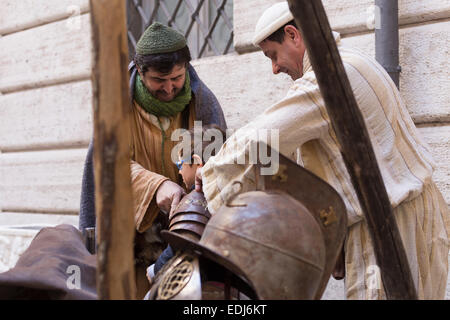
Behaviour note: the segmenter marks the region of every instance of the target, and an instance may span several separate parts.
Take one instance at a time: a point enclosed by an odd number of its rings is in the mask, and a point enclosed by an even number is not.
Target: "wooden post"
[[[129,151],[130,131],[129,118],[130,114],[129,103],[127,63],[128,59],[125,0],[90,0],[94,51],[93,80],[94,112],[94,152],[95,190],[98,246],[97,289],[99,299],[134,299],[136,294],[133,248],[134,234],[134,221],[132,211],[133,204],[132,200],[130,176],[130,160]]]
[[[375,156],[363,118],[355,99],[331,30],[322,2],[318,0],[288,0],[289,6],[297,25],[301,30],[318,83],[331,121],[342,149],[342,154],[348,171],[350,175],[368,224],[377,262],[381,272],[381,276],[388,299],[418,299],[406,255],[381,174]]]

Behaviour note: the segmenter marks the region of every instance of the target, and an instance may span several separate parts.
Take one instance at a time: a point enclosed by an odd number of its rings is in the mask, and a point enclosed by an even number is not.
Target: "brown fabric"
[[[171,135],[176,129],[193,127],[195,118],[195,95],[186,109],[189,113],[187,122],[185,112],[170,118],[160,117],[160,121],[163,126],[166,136],[164,148],[164,175],[163,173],[162,150],[162,134],[160,126],[156,117],[148,113],[135,102],[132,109],[131,122],[131,184],[134,202],[134,213],[135,225],[137,232],[135,241],[136,283],[139,295],[148,289],[148,281],[146,277],[146,268],[155,261],[166,245],[160,237],[159,232],[166,227],[156,219],[161,216],[160,211],[156,203],[156,191],[163,182],[169,180],[182,185],[182,180],[178,173],[178,169],[171,159],[171,152],[177,142],[171,141]]]
[[[85,247],[80,231],[71,225],[60,225],[55,227],[43,228],[36,236],[13,268],[0,274],[0,299],[34,299],[69,300],[80,300],[97,299],[96,288],[96,256],[89,253]],[[68,283],[75,284],[70,277],[76,274],[68,268],[73,265],[79,267],[80,281],[80,289],[69,289]]]
[[[156,204],[156,199],[154,199],[157,190],[162,183],[170,179],[146,169],[136,162],[132,160],[131,165],[131,181],[134,200],[135,225],[138,232],[143,232],[150,227],[159,210]]]
[[[131,166],[132,188],[134,199],[134,207],[136,228],[138,232],[144,232],[150,227],[159,210],[156,204],[154,197],[159,186],[166,180],[170,180],[182,185],[182,181],[179,176],[177,167],[171,160],[171,153],[173,148],[178,142],[171,141],[171,135],[177,129],[182,128],[183,120],[181,113],[172,118],[160,118],[163,125],[170,121],[170,124],[165,130],[166,137],[164,149],[165,167],[164,166],[165,176],[163,174],[161,151],[162,134],[156,118],[145,111],[135,102],[132,112],[131,131],[132,142],[131,147],[132,157]],[[193,127],[195,116],[195,99],[192,99],[189,108],[189,128]]]

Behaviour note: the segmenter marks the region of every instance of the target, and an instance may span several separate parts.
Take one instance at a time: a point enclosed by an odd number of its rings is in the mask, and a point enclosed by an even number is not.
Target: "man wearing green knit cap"
[[[170,116],[183,110],[190,100],[191,96],[189,76],[186,69],[186,64],[190,59],[190,55],[184,36],[172,29],[159,23],[154,23],[146,30],[138,42],[136,48],[136,56],[135,61],[139,74],[135,89],[136,89],[135,96],[138,100],[139,104],[151,113],[156,114],[160,113],[165,116]]]
[[[214,124],[226,131],[226,125],[223,112],[215,96],[200,79],[190,63],[191,55],[184,36],[178,32],[160,23],[154,23],[145,30],[137,44],[135,57],[129,68],[130,73],[131,119],[131,183],[134,201],[134,216],[137,233],[135,252],[138,295],[146,292],[148,285],[145,275],[145,269],[155,261],[165,247],[159,236],[160,229],[164,228],[171,208],[176,206],[184,194],[188,191],[183,189],[176,164],[172,162],[171,153],[177,142],[170,139],[174,131],[181,128],[190,129],[194,126],[194,121],[201,121],[203,126]],[[95,226],[95,213],[94,186],[92,163],[92,143],[91,143],[85,165],[81,195],[80,218],[80,230]]]

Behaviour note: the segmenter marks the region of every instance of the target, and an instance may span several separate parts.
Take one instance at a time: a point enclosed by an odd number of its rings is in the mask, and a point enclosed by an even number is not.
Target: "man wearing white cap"
[[[244,137],[248,129],[272,128],[279,131],[279,151],[325,180],[339,192],[346,204],[348,215],[348,232],[345,244],[346,294],[348,299],[386,299],[367,225],[341,154],[340,149],[312,68],[301,33],[295,24],[286,2],[280,2],[267,9],[262,15],[256,25],[253,43],[261,48],[263,52],[272,62],[273,74],[287,73],[294,81],[285,98],[265,110],[263,114],[231,136],[216,156],[211,158],[198,173],[197,190],[202,187],[212,215],[233,193],[232,183],[238,179],[247,191],[255,186],[251,164],[230,166],[227,160],[243,157],[253,137]],[[448,240],[449,214],[447,205],[432,179],[434,164],[427,146],[422,140],[407,110],[395,85],[382,67],[373,59],[355,50],[343,47],[338,33],[333,33],[357,102],[363,115],[401,235],[418,295],[420,299],[444,299],[447,280],[449,244]]]

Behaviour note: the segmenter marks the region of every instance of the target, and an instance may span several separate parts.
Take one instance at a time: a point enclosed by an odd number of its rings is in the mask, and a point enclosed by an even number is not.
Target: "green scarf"
[[[152,95],[145,86],[141,79],[139,73],[137,76],[135,82],[135,93],[134,98],[138,104],[151,114],[156,115],[162,134],[161,148],[162,166],[162,173],[165,177],[165,165],[164,148],[167,137],[159,118],[160,116],[170,117],[182,112],[189,103],[191,99],[191,90],[189,73],[186,71],[185,83],[181,92],[170,102],[164,102],[159,100],[152,96]]]
[[[182,112],[189,103],[191,99],[191,90],[189,73],[186,70],[186,78],[184,86],[182,90],[172,101],[168,102],[164,102],[157,99],[150,93],[143,83],[139,74],[137,75],[135,83],[135,97],[136,102],[148,112],[158,117],[162,116],[166,117],[170,117]]]

